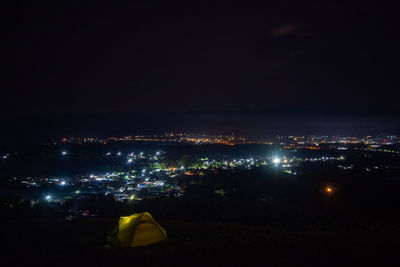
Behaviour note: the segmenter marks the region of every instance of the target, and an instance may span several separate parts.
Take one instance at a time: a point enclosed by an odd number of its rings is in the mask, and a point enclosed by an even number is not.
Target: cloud
[[[274,28],[270,31],[270,35],[274,37],[281,37],[291,35],[297,32],[302,26],[299,24],[286,24]]]

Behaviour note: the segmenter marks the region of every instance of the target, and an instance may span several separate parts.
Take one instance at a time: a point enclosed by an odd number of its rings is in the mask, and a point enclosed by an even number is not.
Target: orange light
[[[333,188],[329,186],[328,185],[325,189],[326,192],[328,193],[332,193],[333,192]]]

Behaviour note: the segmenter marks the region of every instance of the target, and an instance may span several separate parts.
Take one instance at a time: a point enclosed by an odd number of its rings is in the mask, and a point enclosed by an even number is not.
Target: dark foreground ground
[[[2,266],[217,266],[372,266],[400,266],[400,229],[370,229],[329,232],[314,231],[302,232],[294,232],[280,231],[258,226],[218,223],[202,223],[175,221],[159,221],[167,231],[169,238],[167,242],[140,248],[120,249],[111,250],[104,247],[107,234],[115,227],[116,220],[96,218],[96,219],[78,220],[69,222],[55,219],[3,221],[1,234]]]

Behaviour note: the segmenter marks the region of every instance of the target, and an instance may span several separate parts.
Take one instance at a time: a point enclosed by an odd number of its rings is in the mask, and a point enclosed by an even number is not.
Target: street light
[[[332,194],[334,190],[334,188],[330,186],[326,186],[325,188],[325,192],[329,194]]]
[[[280,158],[274,157],[276,158],[273,158],[272,162],[275,164],[279,164],[281,162]]]

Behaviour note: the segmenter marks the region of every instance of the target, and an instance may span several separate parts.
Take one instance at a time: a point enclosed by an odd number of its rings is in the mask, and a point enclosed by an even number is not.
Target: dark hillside
[[[106,236],[112,228],[116,220],[99,218],[88,220],[78,220],[70,222],[59,220],[32,220],[6,221],[2,228],[2,249],[5,254],[3,260],[6,266],[123,266],[127,265],[144,266],[261,266],[269,265],[274,266],[351,266],[382,266],[399,262],[398,253],[400,246],[400,228],[388,230],[373,229],[329,232],[317,231],[302,232],[280,231],[269,228],[236,224],[214,223],[201,223],[177,221],[159,221],[167,230],[169,238],[167,242],[145,247],[111,250],[104,248]]]

